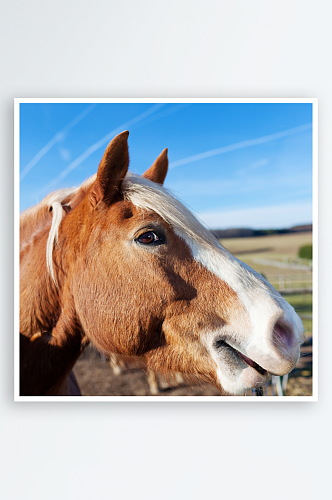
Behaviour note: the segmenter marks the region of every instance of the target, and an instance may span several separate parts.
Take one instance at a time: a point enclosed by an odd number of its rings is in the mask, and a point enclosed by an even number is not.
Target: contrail
[[[50,149],[58,142],[64,137],[65,133],[71,129],[77,124],[89,113],[95,108],[96,104],[91,104],[73,120],[68,124],[51,139],[32,159],[29,163],[25,166],[20,175],[20,181],[22,181],[27,174]]]
[[[50,189],[63,179],[73,170],[102,146],[106,143],[110,141],[114,136],[133,125],[139,122],[159,109],[165,104],[156,104],[151,107],[147,110],[134,118],[122,124],[113,130],[103,137],[98,141],[91,146],[83,153],[76,159],[65,168],[58,176],[45,186],[42,189],[43,192]]]
[[[226,146],[214,149],[179,160],[171,162],[169,165],[169,168],[173,168],[197,161],[210,157],[222,154],[236,150],[265,143],[272,141],[308,130],[313,126],[309,123],[304,125],[269,135],[254,139],[244,141],[233,144]]]

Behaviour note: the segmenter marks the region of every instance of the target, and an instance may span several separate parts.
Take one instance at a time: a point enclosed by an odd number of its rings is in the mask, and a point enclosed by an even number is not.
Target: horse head
[[[303,329],[301,322],[294,310],[263,277],[231,255],[191,213],[162,186],[168,167],[167,150],[163,151],[152,166],[141,177],[128,172],[129,158],[127,141],[129,132],[123,132],[114,138],[108,146],[98,168],[97,175],[61,202],[61,223],[49,234],[48,261],[57,289],[60,310],[53,336],[74,337],[78,329],[104,353],[117,353],[140,360],[152,370],[167,373],[181,372],[189,377],[208,381],[218,387],[222,393],[242,394],[248,389],[265,385],[271,374],[280,375],[288,373],[298,361]]]

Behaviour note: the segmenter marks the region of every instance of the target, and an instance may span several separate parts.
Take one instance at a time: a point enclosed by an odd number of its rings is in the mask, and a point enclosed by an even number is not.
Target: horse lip
[[[223,347],[226,347],[231,349],[248,365],[252,368],[256,370],[260,375],[267,375],[268,373],[266,369],[262,367],[257,363],[253,360],[245,355],[240,351],[222,339],[217,339],[215,342],[215,348],[218,350]]]
[[[266,370],[257,363],[243,354],[239,351],[237,351],[241,357],[246,363],[257,371],[262,375],[263,375],[267,374],[267,370]]]

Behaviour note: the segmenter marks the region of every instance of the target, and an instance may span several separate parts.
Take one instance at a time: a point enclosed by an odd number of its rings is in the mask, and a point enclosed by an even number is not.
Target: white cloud
[[[285,228],[297,225],[311,223],[312,221],[312,205],[309,201],[304,203],[270,206],[266,206],[244,209],[230,210],[222,209],[197,213],[198,217],[210,228],[214,229],[218,229],[237,227],[245,227],[257,229],[272,228]]]

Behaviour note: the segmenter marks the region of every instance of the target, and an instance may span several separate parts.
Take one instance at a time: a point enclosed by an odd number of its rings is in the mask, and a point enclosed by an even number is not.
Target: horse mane
[[[124,198],[135,206],[143,210],[153,210],[177,231],[183,235],[206,246],[215,248],[219,244],[215,238],[190,211],[165,188],[158,184],[138,175],[128,172],[121,185],[121,191]],[[38,204],[22,213],[20,219],[21,232],[29,220],[30,229],[41,224],[41,219],[47,221],[52,213],[52,219],[47,242],[46,253],[46,260],[48,270],[56,286],[52,259],[53,249],[58,239],[58,231],[63,215],[63,208],[72,203],[73,199],[82,198],[95,180],[96,173],[79,187],[60,189],[48,195]],[[37,232],[31,229],[31,233]]]
[[[75,200],[79,201],[86,193],[96,178],[96,173],[78,187],[66,188],[57,190],[49,194],[36,205],[25,210],[20,216],[21,251],[37,233],[44,229],[51,219],[51,227],[49,231],[46,249],[46,260],[48,272],[50,273],[55,284],[56,284],[53,267],[52,258],[54,244],[56,244],[58,237],[58,231],[63,215],[63,208],[70,205]]]

